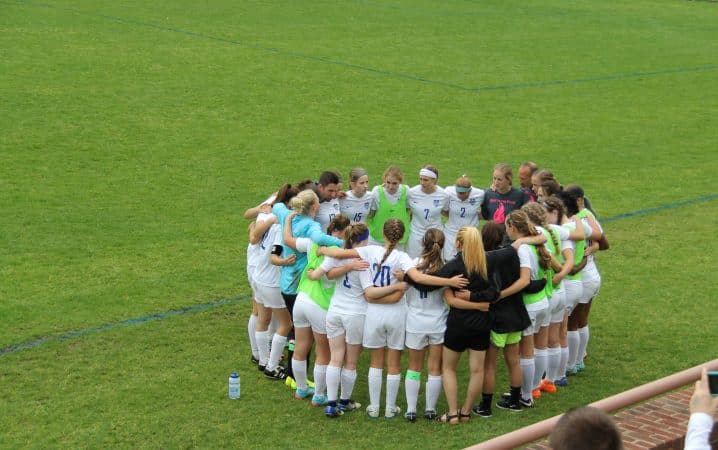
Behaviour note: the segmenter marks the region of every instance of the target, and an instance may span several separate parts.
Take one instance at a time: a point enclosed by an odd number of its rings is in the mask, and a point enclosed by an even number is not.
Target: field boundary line
[[[392,78],[408,80],[468,92],[476,92],[536,88],[604,81],[610,81],[684,73],[718,70],[718,65],[712,64],[692,67],[672,68],[648,71],[591,76],[572,79],[525,82],[500,85],[473,86],[466,86],[445,81],[426,78],[420,76],[377,68],[324,57],[265,46],[258,44],[199,33],[192,31],[98,13],[92,13],[70,8],[44,3],[19,0],[15,2],[0,1],[0,4],[17,5],[24,5],[57,10],[85,16],[104,19],[128,25],[132,25],[180,34],[195,38],[210,40],[296,58],[358,70]]]
[[[41,346],[49,342],[68,340],[103,331],[161,320],[180,315],[202,311],[242,301],[251,299],[251,294],[245,294],[233,298],[220,300],[149,315],[142,316],[99,326],[68,332],[58,335],[40,338],[22,343],[10,345],[0,349],[0,357],[23,350]],[[718,194],[714,193],[695,198],[620,214],[600,219],[601,223],[612,222],[690,205],[718,199]]]

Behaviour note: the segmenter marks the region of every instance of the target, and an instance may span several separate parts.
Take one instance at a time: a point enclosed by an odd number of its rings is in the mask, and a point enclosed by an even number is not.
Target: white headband
[[[421,169],[420,170],[419,175],[422,176],[430,178],[435,179],[437,178],[437,174],[436,174],[432,171],[428,169],[423,168]]]

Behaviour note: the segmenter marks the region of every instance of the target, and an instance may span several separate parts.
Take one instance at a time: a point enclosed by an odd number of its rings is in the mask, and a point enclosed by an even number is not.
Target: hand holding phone
[[[718,371],[708,371],[707,373],[709,389],[710,393],[713,397],[718,397]]]
[[[695,389],[690,401],[690,410],[691,414],[700,413],[704,413],[713,416],[718,408],[718,371],[712,371],[710,377],[706,368],[703,368],[700,380],[695,383]]]

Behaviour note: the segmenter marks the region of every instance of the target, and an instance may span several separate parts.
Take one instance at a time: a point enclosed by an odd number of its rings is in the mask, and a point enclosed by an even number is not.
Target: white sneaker
[[[400,407],[396,406],[391,407],[387,406],[385,413],[385,417],[388,418],[392,418],[401,413],[401,411]]]
[[[371,405],[367,406],[366,411],[369,417],[372,418],[378,418],[379,416],[379,406],[374,405]]]

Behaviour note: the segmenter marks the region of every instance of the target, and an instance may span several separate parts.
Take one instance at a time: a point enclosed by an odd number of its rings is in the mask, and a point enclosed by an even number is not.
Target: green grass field
[[[0,448],[335,448],[460,448],[717,357],[715,342],[718,317],[713,301],[718,206],[714,178],[718,170],[718,4],[705,1],[664,0],[556,1],[394,1],[236,2],[47,0],[43,2],[0,0],[0,240]],[[390,163],[404,168],[412,185],[421,164],[437,165],[444,185],[466,172],[478,186],[488,186],[494,162],[518,163],[530,159],[553,170],[563,183],[580,182],[602,217],[613,248],[598,257],[604,285],[592,311],[589,370],[558,395],[519,415],[497,413],[490,419],[456,427],[369,419],[361,413],[329,422],[320,411],[292,399],[288,389],[263,379],[250,364],[245,322],[250,310],[244,264],[248,225],[241,214],[283,183],[316,176],[324,169],[368,168],[373,186]],[[242,399],[226,400],[227,375],[235,369],[242,375]],[[366,403],[366,369],[360,370],[355,397]],[[187,312],[150,320],[124,321],[194,307]],[[622,214],[654,208],[658,210],[626,218]]]

